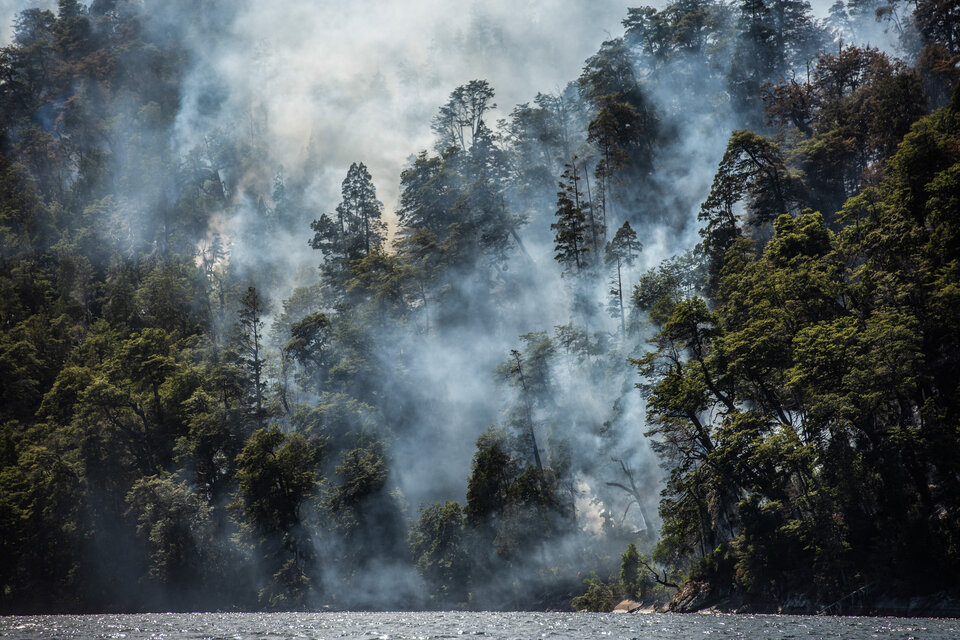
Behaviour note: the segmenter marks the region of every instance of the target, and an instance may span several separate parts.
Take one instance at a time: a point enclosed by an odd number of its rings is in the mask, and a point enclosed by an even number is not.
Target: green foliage
[[[808,190],[803,196],[809,207],[831,213],[840,208],[846,199],[857,194],[878,170],[878,164],[892,154],[912,123],[925,113],[927,99],[918,74],[899,61],[875,49],[846,45],[835,54],[825,52],[818,55],[812,73],[806,82],[784,81],[764,86],[763,97],[768,118],[786,132],[791,143],[793,161],[803,171]]]
[[[324,214],[310,224],[315,234],[309,245],[323,253],[325,261],[322,267],[327,285],[335,299],[343,298],[351,272],[352,263],[368,257],[379,250],[384,240],[386,227],[381,218],[383,205],[376,197],[376,190],[369,172],[363,163],[352,163],[342,183],[341,190],[342,199],[334,215]]]
[[[444,504],[438,503],[420,506],[418,520],[410,530],[408,542],[418,572],[431,586],[433,598],[441,604],[455,604],[465,602],[469,593],[470,555],[466,540],[464,511],[458,503],[450,501]]]
[[[206,565],[203,557],[205,540],[209,535],[209,512],[199,497],[183,483],[177,483],[170,477],[150,476],[136,480],[126,498],[129,510],[137,515],[137,531],[149,541],[151,562],[150,575],[162,584],[175,585],[197,579],[199,573]]]
[[[336,472],[341,479],[328,498],[327,508],[333,513],[339,527],[351,532],[363,526],[365,517],[362,508],[363,503],[383,490],[387,475],[387,469],[382,452],[382,443],[377,442],[367,447],[353,449],[342,453]]]
[[[404,553],[403,540],[407,525],[401,511],[401,502],[398,495],[390,491],[388,485],[389,468],[384,451],[384,443],[380,441],[361,441],[361,445],[341,452],[334,476],[326,489],[322,507],[328,518],[327,525],[348,542],[339,559],[344,569],[360,579],[369,565],[385,561]]]
[[[516,474],[516,463],[510,456],[506,441],[505,434],[487,430],[477,441],[477,449],[472,462],[472,472],[468,480],[465,513],[470,523],[475,526],[482,524],[489,518],[502,516],[507,503],[509,487]]]
[[[472,543],[478,546],[475,552],[492,557],[490,562],[482,564],[478,571],[488,579],[497,566],[521,563],[529,552],[570,530],[572,509],[565,495],[564,487],[569,469],[560,454],[544,465],[538,453],[530,455],[530,448],[538,447],[530,429],[520,424],[516,429],[516,437],[509,437],[504,429],[490,429],[480,436],[471,466],[464,511],[466,527],[473,533]]]
[[[317,442],[312,442],[299,433],[286,435],[275,428],[257,430],[251,435],[237,459],[237,471],[239,494],[235,507],[258,537],[262,538],[287,533],[301,522],[301,506],[316,491],[317,471],[321,450]]]
[[[613,317],[619,316],[621,323],[621,331],[626,333],[626,324],[623,297],[623,269],[632,265],[642,249],[642,245],[637,238],[636,233],[626,220],[605,248],[605,261],[607,265],[616,267],[616,278],[611,280],[610,301],[608,310]]]
[[[332,363],[331,347],[332,335],[331,323],[325,314],[319,312],[309,314],[291,325],[290,330],[291,339],[284,348],[285,352],[299,363],[304,373],[304,379],[300,382],[304,386],[310,388],[322,388]]]
[[[575,611],[598,612],[604,613],[612,611],[618,602],[617,597],[612,587],[608,583],[601,580],[595,574],[583,581],[587,588],[585,594],[573,598],[571,606]]]
[[[483,127],[483,116],[490,109],[497,108],[491,101],[495,93],[486,80],[474,80],[457,88],[452,92],[446,104],[441,107],[439,113],[433,120],[432,129],[437,135],[437,147],[441,151],[451,147],[458,147],[464,151],[469,151],[476,142]]]
[[[650,559],[631,545],[621,558],[620,581],[591,579],[577,606],[606,610],[620,593],[657,600],[686,575],[763,599],[796,591],[831,599],[873,580],[903,592],[955,586],[960,564],[958,441],[960,268],[958,118],[956,13],[950,3],[920,0],[902,32],[915,68],[873,49],[842,46],[814,56],[825,35],[802,0],[687,0],[628,10],[624,37],[605,41],[574,83],[515,108],[506,121],[490,126],[494,89],[482,79],[455,88],[434,119],[435,146],[412,157],[400,176],[398,223],[390,243],[373,179],[363,162],[349,164],[337,202],[314,220],[316,183],[326,175],[312,143],[296,167],[280,167],[258,107],[242,128],[229,121],[215,68],[198,96],[193,76],[195,41],[211,45],[233,17],[229,2],[156,3],[60,0],[54,9],[21,11],[0,58],[0,612],[314,607],[329,600],[346,607],[384,572],[423,579],[436,606],[557,606],[579,568],[613,570],[617,556],[582,537],[575,507],[581,478],[633,422],[622,371],[628,355],[641,372],[649,436],[666,469],[660,539]],[[481,420],[498,422],[476,440],[463,502],[424,504],[412,524],[392,457],[438,424],[421,372],[449,366],[435,353],[475,335],[503,336],[528,331],[496,370],[503,415],[464,416],[463,430]],[[672,180],[688,122],[709,133],[732,118],[745,127],[732,135],[701,213],[702,251],[677,257],[642,275],[625,310],[624,287],[644,235],[690,206]],[[530,323],[518,302],[557,267],[568,275],[571,318],[551,333]],[[284,244],[304,234],[323,264],[298,270]],[[497,409],[451,370],[452,402]],[[596,314],[597,301],[608,293],[620,333]],[[558,265],[529,255],[524,244],[555,246]],[[594,397],[563,393],[589,379]],[[567,555],[597,558],[592,567],[573,567]],[[653,334],[650,352],[642,353],[635,339]],[[644,501],[627,465],[632,500]],[[420,489],[446,501],[441,486]]]
[[[727,88],[739,111],[755,119],[747,123],[753,126],[760,125],[755,97],[764,84],[786,76],[789,69],[800,69],[828,40],[825,28],[814,21],[810,4],[803,0],[743,0],[737,3],[739,11],[737,30],[739,37],[734,45],[727,77]]]
[[[588,234],[591,230],[585,209],[589,210],[589,203],[582,201],[584,196],[580,191],[578,174],[574,158],[574,164],[566,164],[557,198],[556,222],[550,225],[555,234],[555,259],[564,266],[564,270],[576,274],[587,266],[590,249],[587,239]]]
[[[951,476],[956,470],[955,450],[957,361],[943,350],[957,335],[955,319],[939,311],[956,289],[954,259],[942,250],[954,244],[953,222],[942,216],[955,184],[956,146],[955,114],[943,110],[917,121],[888,162],[884,182],[849,200],[839,214],[844,225],[833,233],[818,212],[779,216],[771,239],[757,250],[743,240],[733,242],[717,264],[719,273],[712,306],[698,298],[665,297],[656,319],[660,328],[649,354],[636,360],[647,396],[649,434],[671,472],[660,508],[664,523],[658,552],[677,568],[686,567],[718,588],[737,590],[749,597],[777,599],[795,591],[828,601],[869,582],[884,581],[896,589],[935,589],[929,578],[960,562],[943,515],[958,509]]]
[[[274,427],[254,431],[237,458],[238,495],[231,507],[249,532],[258,559],[271,568],[272,582],[260,592],[261,602],[275,608],[295,608],[302,605],[310,584],[309,574],[313,568],[314,560],[313,546],[303,522],[302,506],[316,493],[322,448],[316,440],[311,440],[299,433],[285,434]]]
[[[688,56],[701,60],[709,53],[724,46],[731,19],[730,10],[727,6],[703,0],[683,0],[666,5],[661,11],[650,6],[627,9],[627,16],[623,21],[626,41],[653,61],[654,68],[659,68]]]
[[[715,176],[710,193],[702,206],[698,218],[704,225],[700,233],[704,240],[699,248],[711,262],[712,270],[716,271],[725,254],[742,235],[744,226],[758,228],[768,224],[782,214],[797,211],[795,186],[777,145],[769,140],[750,131],[740,130],[733,133]],[[742,204],[746,214],[741,216],[738,209]]]
[[[640,557],[635,544],[631,542],[621,557],[619,578],[623,591],[631,598],[637,598],[641,587],[641,574]]]

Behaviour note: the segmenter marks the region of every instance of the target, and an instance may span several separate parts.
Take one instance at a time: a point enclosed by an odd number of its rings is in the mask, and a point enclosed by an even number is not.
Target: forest
[[[324,137],[283,134],[301,115],[284,96],[267,96],[270,76],[304,72],[273,65],[269,43],[237,42],[242,27],[269,9],[251,0],[60,0],[16,13],[0,62],[0,613],[360,609],[563,609],[608,611],[624,597],[671,608],[693,591],[771,609],[800,600],[826,606],[856,592],[897,598],[960,591],[960,5],[950,0],[840,0],[818,15],[806,0],[680,0],[624,10],[617,35],[600,33],[580,71],[559,87],[530,86],[528,102],[497,106],[497,87],[482,77],[464,77],[416,124],[431,132],[429,145],[399,150],[399,175],[375,175],[360,154],[335,169]],[[369,95],[419,95],[429,67],[369,78]],[[457,45],[503,47],[503,33],[478,19]]]

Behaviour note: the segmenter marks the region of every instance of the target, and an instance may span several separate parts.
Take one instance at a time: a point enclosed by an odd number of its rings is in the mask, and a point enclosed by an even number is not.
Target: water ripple
[[[848,640],[908,640],[913,639],[954,640],[960,636],[960,624],[957,620],[878,618],[721,615],[441,612],[403,612],[357,613],[317,613],[249,614],[166,614],[0,617],[0,638],[22,640],[46,639],[122,640],[254,640],[273,638],[316,640],[351,638],[367,640],[432,640],[469,637],[489,639],[580,638],[634,638],[648,640],[708,640],[734,638],[773,640],[842,638]]]

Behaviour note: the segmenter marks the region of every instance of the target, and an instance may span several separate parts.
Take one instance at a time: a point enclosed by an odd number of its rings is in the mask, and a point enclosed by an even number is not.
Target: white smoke
[[[453,88],[475,78],[487,79],[496,90],[501,117],[517,103],[530,100],[538,91],[551,92],[577,77],[583,62],[611,32],[619,32],[625,5],[611,0],[582,3],[561,0],[533,1],[498,0],[393,2],[389,0],[360,0],[348,3],[317,3],[298,0],[280,0],[269,3],[245,2],[214,47],[208,39],[196,39],[194,71],[188,79],[175,139],[184,151],[216,122],[255,123],[265,127],[269,156],[286,168],[297,169],[314,153],[319,157],[318,195],[333,204],[338,200],[340,181],[351,162],[362,161],[369,167],[389,213],[397,199],[400,171],[409,155],[431,146],[430,121]],[[215,111],[199,109],[213,76],[229,90],[225,102]]]
[[[12,40],[14,32],[14,24],[19,13],[27,9],[36,8],[50,10],[55,10],[58,3],[54,0],[0,0],[0,46],[6,46],[10,44]]]

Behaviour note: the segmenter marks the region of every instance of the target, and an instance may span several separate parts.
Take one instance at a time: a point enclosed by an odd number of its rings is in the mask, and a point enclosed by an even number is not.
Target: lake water
[[[163,614],[11,617],[0,617],[0,638],[33,639],[102,639],[143,640],[178,639],[246,640],[267,638],[316,639],[341,638],[374,639],[429,639],[469,637],[487,639],[576,638],[634,638],[671,640],[735,638],[765,639],[840,638],[850,640],[915,638],[953,640],[960,638],[960,620],[847,617],[824,617],[725,615],[538,613],[409,612],[354,613],[330,612],[326,613],[243,614]]]

